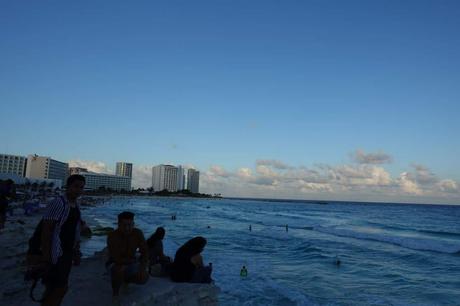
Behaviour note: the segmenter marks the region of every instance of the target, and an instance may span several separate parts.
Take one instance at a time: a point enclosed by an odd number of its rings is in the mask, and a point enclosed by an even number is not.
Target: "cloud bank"
[[[460,184],[455,180],[448,178],[441,179],[426,166],[418,164],[409,165],[404,171],[393,175],[382,165],[391,162],[393,158],[384,152],[368,153],[357,149],[352,155],[352,162],[338,165],[320,164],[309,166],[302,165],[294,166],[280,160],[270,159],[258,159],[251,165],[247,165],[234,169],[226,169],[221,165],[213,165],[206,169],[201,169],[200,180],[200,192],[209,193],[220,193],[224,196],[303,199],[398,202],[421,203],[441,203],[460,204]],[[145,188],[151,186],[151,165],[133,165],[133,188]],[[104,162],[75,160],[69,162],[71,166],[87,167],[91,171],[106,173],[114,173]]]

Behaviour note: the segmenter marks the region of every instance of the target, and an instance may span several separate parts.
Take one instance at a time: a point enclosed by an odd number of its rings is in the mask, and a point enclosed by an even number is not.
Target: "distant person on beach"
[[[109,259],[108,266],[110,270],[111,276],[113,295],[113,305],[119,305],[119,293],[121,285],[125,283],[145,284],[148,280],[149,276],[147,270],[149,258],[148,253],[148,248],[142,231],[134,227],[134,213],[126,211],[118,214],[118,228],[108,234],[107,243],[109,254]],[[138,261],[136,258],[136,252],[138,248],[140,252],[140,257]]]
[[[81,214],[77,200],[84,190],[85,178],[80,175],[72,175],[66,180],[67,187],[65,195],[58,197],[53,201],[49,203],[43,218],[41,238],[41,249],[43,256],[43,261],[49,265],[48,271],[43,279],[46,288],[41,306],[55,306],[60,305],[65,295],[68,288],[68,280],[73,262],[77,266],[80,262],[81,253],[79,249],[80,227]]]
[[[211,277],[212,269],[212,265],[204,266],[201,254],[207,242],[205,238],[201,237],[195,237],[188,241],[176,251],[174,262],[171,269],[171,279],[176,282],[206,283],[211,283],[212,281]]]
[[[0,180],[0,229],[3,229],[5,227],[6,217],[7,214],[9,201],[13,198],[15,193],[14,190],[14,182],[10,179],[9,179],[5,181]]]
[[[156,230],[147,241],[147,245],[149,250],[149,263],[151,267],[158,265],[161,267],[160,271],[157,271],[158,274],[163,275],[167,273],[172,259],[164,254],[162,239],[163,240],[165,236],[165,229],[162,227],[158,227]]]

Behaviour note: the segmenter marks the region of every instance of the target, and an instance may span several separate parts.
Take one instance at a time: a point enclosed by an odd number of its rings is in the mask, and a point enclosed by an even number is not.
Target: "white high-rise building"
[[[132,174],[133,164],[131,163],[121,162],[117,162],[116,165],[116,172],[115,174],[119,176],[127,176],[131,178],[132,178]]]
[[[188,169],[187,176],[187,189],[193,193],[199,193],[199,176],[200,172],[195,170],[196,169]]]
[[[9,174],[14,174],[18,176],[23,177],[25,176],[26,164],[27,160],[25,156],[12,155],[4,154],[0,154],[0,173]]]
[[[177,179],[178,175],[178,168],[174,166],[170,165],[159,165],[152,168],[152,185],[154,192],[163,191],[161,190],[166,190],[170,192],[176,192],[178,189]]]
[[[57,179],[62,181],[63,185],[64,184],[68,175],[68,164],[63,162],[58,161],[47,157],[35,155],[28,155],[26,169],[26,177],[29,178]]]
[[[184,169],[180,164],[177,168],[177,189],[178,191],[186,189],[185,188],[185,180]]]

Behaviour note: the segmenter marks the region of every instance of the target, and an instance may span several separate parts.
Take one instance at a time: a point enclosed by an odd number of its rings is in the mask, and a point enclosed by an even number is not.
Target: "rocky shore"
[[[0,254],[0,305],[16,306],[33,304],[29,297],[30,283],[23,280],[24,266],[28,240],[40,219],[41,213],[30,216],[16,214],[8,218],[5,229],[0,231],[0,245],[2,250]],[[220,290],[217,286],[206,284],[180,284],[171,282],[168,278],[151,277],[146,285],[141,286],[133,285],[125,286],[122,291],[121,300],[123,306],[143,306],[160,305],[165,306],[174,305],[197,306],[211,306],[218,305],[218,294]],[[111,305],[111,289],[109,276],[104,265],[106,258],[105,252],[101,252],[82,260],[81,265],[73,268],[70,279],[69,291],[66,296],[63,303],[64,306],[82,305],[89,306],[107,306]],[[36,296],[40,296],[42,288],[39,284],[36,290]],[[90,226],[96,226],[89,221]]]

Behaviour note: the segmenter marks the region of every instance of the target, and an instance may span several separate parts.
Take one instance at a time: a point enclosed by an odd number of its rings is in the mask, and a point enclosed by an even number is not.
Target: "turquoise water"
[[[116,215],[123,210],[130,210],[136,213],[135,221],[148,237],[158,225],[166,227],[165,249],[172,257],[177,248],[191,237],[200,235],[207,238],[208,244],[203,254],[206,262],[212,262],[214,268],[213,277],[222,291],[220,301],[222,305],[460,305],[460,207],[450,206],[355,203],[330,203],[326,205],[295,202],[279,202],[223,199],[219,200],[155,198],[117,198],[102,206],[84,210],[82,215],[94,218],[104,226],[115,226]],[[105,237],[97,237],[83,243],[83,252],[88,255],[105,245]],[[244,264],[248,270],[248,277],[240,278],[240,269]],[[170,215],[177,213],[177,221],[171,221]],[[336,257],[341,261],[340,267],[335,264]],[[252,231],[247,230],[251,223]],[[290,230],[284,229],[287,223]]]

